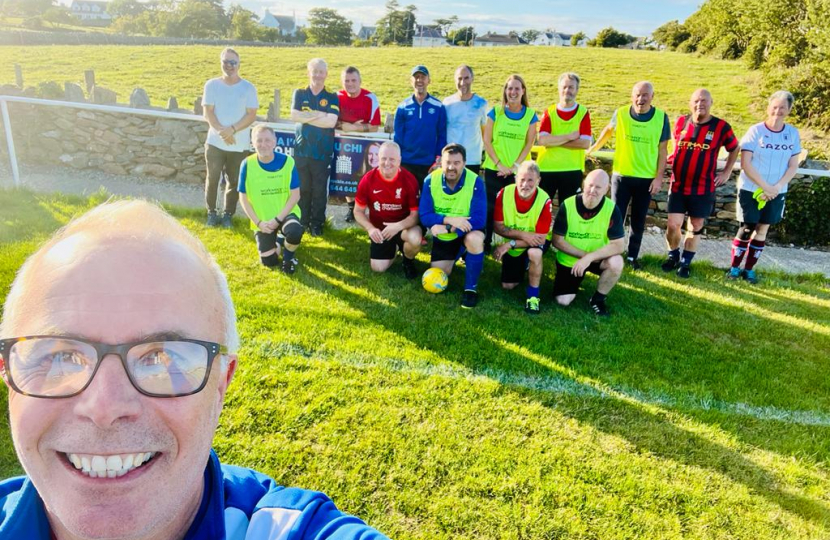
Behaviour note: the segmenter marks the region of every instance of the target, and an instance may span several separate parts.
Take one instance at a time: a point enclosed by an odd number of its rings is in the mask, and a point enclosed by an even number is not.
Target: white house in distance
[[[70,6],[70,13],[77,19],[84,22],[107,22],[111,21],[112,17],[106,10],[108,2],[97,0],[74,0]]]
[[[502,34],[497,34],[488,32],[488,33],[482,36],[477,36],[474,41],[474,46],[479,47],[509,46],[524,45],[528,43],[518,36],[514,36]]]
[[[265,8],[259,22],[259,23],[265,27],[279,30],[282,36],[296,36],[297,28],[295,15],[291,16],[275,15]]]
[[[433,26],[420,25],[416,25],[416,29],[413,38],[412,47],[440,47],[449,46],[445,36],[442,35],[441,29]]]
[[[544,31],[530,44],[541,46],[558,46],[567,47],[571,46],[571,42],[572,34],[565,34],[554,31]],[[582,38],[577,45],[579,47],[587,47],[587,38]]]
[[[376,35],[377,28],[373,26],[364,26],[362,24],[360,28],[356,34],[358,39],[364,40],[364,41],[372,39]]]

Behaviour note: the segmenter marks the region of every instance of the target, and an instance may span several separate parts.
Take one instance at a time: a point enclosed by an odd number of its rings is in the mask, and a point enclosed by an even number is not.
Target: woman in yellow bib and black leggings
[[[528,105],[527,89],[524,80],[518,75],[514,74],[509,76],[504,86],[502,104],[494,107],[489,113],[484,132],[485,161],[482,167],[487,197],[487,218],[485,236],[485,252],[489,253],[491,249],[493,229],[493,214],[497,195],[502,188],[515,182],[515,174],[519,166],[528,156],[535,140],[538,118],[535,112]]]

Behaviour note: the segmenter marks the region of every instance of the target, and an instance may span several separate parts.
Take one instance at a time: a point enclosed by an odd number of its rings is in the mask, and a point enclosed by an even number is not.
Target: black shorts
[[[711,215],[715,205],[716,197],[715,193],[701,195],[693,194],[686,195],[672,192],[668,197],[668,213],[672,214],[688,214],[689,217],[698,218],[707,218]]]
[[[555,172],[545,171],[541,172],[540,188],[547,193],[551,200],[558,196],[558,202],[557,204],[561,206],[564,200],[576,194],[580,188],[583,178],[583,172],[580,170],[572,171],[559,171]]]
[[[404,242],[402,238],[402,232],[400,232],[392,238],[381,243],[370,241],[370,258],[373,260],[390,260],[395,258],[397,251],[403,251]]]
[[[529,268],[528,251],[527,249],[519,255],[515,257],[506,252],[502,258],[501,283],[521,283],[524,279],[525,274]],[[551,243],[547,241],[541,248],[527,248],[530,249],[541,249],[544,254],[547,251]]]
[[[773,225],[778,223],[782,220],[785,208],[785,202],[786,194],[779,194],[775,199],[768,201],[762,210],[758,210],[758,203],[753,197],[753,192],[741,189],[739,192],[739,203],[737,215],[738,221],[746,223],[766,224]]]
[[[556,266],[553,295],[555,297],[565,295],[576,294],[585,275],[579,277],[572,274],[572,268],[564,266],[557,261]],[[601,262],[595,262],[590,265],[586,271],[598,275],[602,274]]]
[[[299,219],[294,213],[290,213],[286,218],[279,230],[272,233],[264,233],[260,231],[255,231],[255,238],[257,246],[259,252],[262,253],[275,249],[277,245],[277,236],[282,232],[282,228],[288,223],[292,221],[299,223]]]
[[[464,237],[462,236],[450,241],[444,241],[437,238],[433,238],[433,242],[431,254],[431,262],[439,261],[456,260],[460,255],[464,246]]]

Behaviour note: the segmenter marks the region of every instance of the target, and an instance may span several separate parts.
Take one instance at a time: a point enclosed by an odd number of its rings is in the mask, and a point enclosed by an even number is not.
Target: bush
[[[786,200],[786,211],[784,219],[780,224],[776,226],[776,230],[783,240],[794,243],[817,246],[830,245],[830,220],[827,220],[827,209],[830,205],[830,178],[817,178],[811,182],[806,181],[790,184]]]

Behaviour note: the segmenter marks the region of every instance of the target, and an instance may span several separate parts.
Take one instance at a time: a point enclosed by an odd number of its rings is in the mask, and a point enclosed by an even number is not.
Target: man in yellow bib
[[[255,237],[262,264],[273,269],[279,262],[280,250],[283,257],[281,269],[285,274],[294,274],[298,263],[295,252],[305,231],[300,222],[301,212],[297,204],[300,199],[300,180],[292,157],[275,151],[276,139],[274,131],[265,125],[256,125],[251,134],[257,154],[248,157],[242,164],[238,188],[240,195],[240,203],[245,213],[251,221],[251,229],[255,231]]]
[[[428,175],[423,186],[419,207],[419,214],[422,225],[430,230],[433,236],[431,266],[442,269],[447,275],[451,274],[455,262],[466,252],[465,284],[461,302],[462,308],[472,309],[478,304],[477,286],[484,262],[484,233],[487,205],[484,181],[466,167],[466,149],[458,143],[451,143],[444,147],[441,154],[441,167]]]
[[[494,229],[497,234],[509,240],[492,250],[494,259],[502,262],[502,287],[507,290],[512,290],[522,281],[526,271],[528,274],[528,284],[525,311],[533,316],[540,313],[539,289],[543,268],[543,255],[550,246],[552,220],[551,201],[546,192],[538,187],[542,176],[538,166],[534,161],[525,161],[519,167],[514,184],[505,187],[497,195],[494,216]]]
[[[609,186],[608,174],[598,169],[589,173],[583,181],[582,192],[565,200],[559,208],[553,227],[553,245],[557,248],[556,259],[556,271],[553,296],[559,305],[568,306],[574,300],[586,271],[600,276],[596,291],[589,301],[592,310],[599,316],[609,316],[605,301],[607,296],[619,280],[623,267],[622,253],[624,249],[624,231],[622,213],[613,201],[605,197]]]
[[[538,155],[537,161],[542,175],[540,186],[552,199],[557,193],[560,206],[565,199],[577,193],[583,178],[585,167],[585,154],[592,141],[592,132],[590,115],[586,107],[576,102],[581,78],[575,73],[563,73],[558,80],[559,102],[549,107],[545,112],[539,125],[538,144],[545,148]]]
[[[624,217],[631,202],[630,222],[631,230],[626,261],[634,271],[640,268],[638,258],[651,198],[661,190],[667,161],[667,147],[671,134],[668,117],[665,112],[652,106],[654,91],[652,84],[646,81],[635,83],[632,92],[632,106],[625,106],[617,109],[609,124],[605,127],[596,143],[588,150],[589,154],[605,145],[614,133],[616,144],[613,167],[612,196]]]

